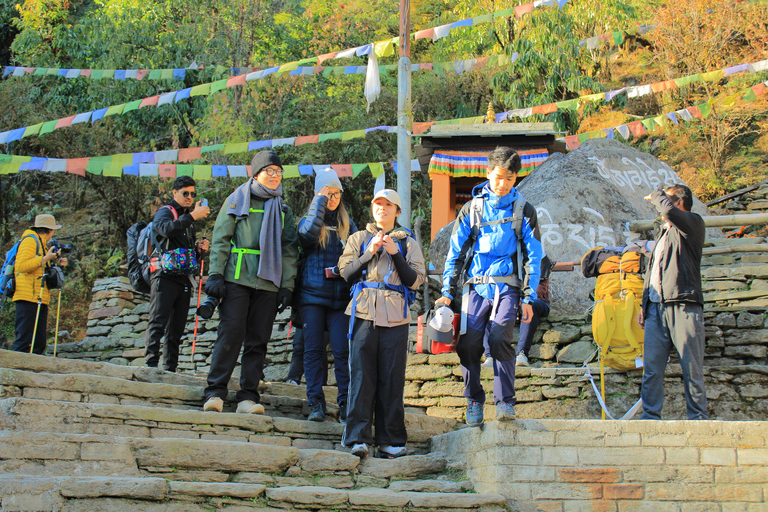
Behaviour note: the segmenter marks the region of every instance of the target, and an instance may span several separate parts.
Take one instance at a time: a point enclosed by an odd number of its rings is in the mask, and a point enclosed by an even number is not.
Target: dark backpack
[[[149,265],[150,259],[158,243],[153,227],[153,221],[148,223],[144,222],[138,222],[131,226],[126,232],[127,244],[127,253],[128,271],[129,279],[133,288],[139,292],[148,294],[151,290],[151,273],[149,269]],[[169,208],[172,212],[175,221],[179,217],[175,209],[169,205],[166,205],[161,208]]]

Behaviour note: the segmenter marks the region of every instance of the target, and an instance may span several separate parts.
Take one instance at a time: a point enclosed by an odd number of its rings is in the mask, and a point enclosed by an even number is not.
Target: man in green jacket
[[[262,377],[267,348],[276,314],[289,306],[297,270],[298,240],[293,214],[290,208],[282,202],[282,165],[277,153],[266,150],[255,155],[252,161],[253,177],[234,191],[220,210],[214,228],[210,259],[209,277],[205,290],[208,295],[222,299],[219,310],[220,320],[205,392],[204,411],[222,411],[228,385],[242,346],[240,389],[237,393],[237,413],[264,414],[257,388]]]

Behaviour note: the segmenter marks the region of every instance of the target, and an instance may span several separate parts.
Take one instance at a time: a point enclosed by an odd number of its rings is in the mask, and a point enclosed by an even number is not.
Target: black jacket
[[[668,230],[665,247],[660,264],[661,272],[661,289],[662,303],[675,302],[692,302],[704,305],[702,289],[700,267],[705,234],[704,220],[697,214],[676,208],[660,188],[652,192],[652,202],[661,216],[668,220],[671,226]],[[642,305],[645,313],[649,300],[649,285],[654,262],[655,250],[651,257],[645,277]]]
[[[194,225],[194,219],[191,215],[189,209],[181,207],[174,199],[169,204],[176,212],[179,219],[175,220],[173,214],[168,207],[160,207],[155,214],[153,221],[153,228],[155,239],[153,243],[159,253],[180,248],[191,249],[195,249],[196,237]],[[164,278],[173,278],[182,282],[188,282],[188,276],[169,276],[163,275]],[[200,255],[197,253],[198,261]]]

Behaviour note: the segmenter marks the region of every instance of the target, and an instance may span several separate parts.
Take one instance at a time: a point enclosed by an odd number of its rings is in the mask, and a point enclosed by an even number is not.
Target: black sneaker
[[[310,401],[309,406],[310,404],[311,411],[308,417],[308,421],[321,422],[325,421],[326,415],[322,402],[318,401]]]
[[[339,406],[339,420],[341,424],[346,424],[347,416],[347,404],[346,402],[342,402]]]

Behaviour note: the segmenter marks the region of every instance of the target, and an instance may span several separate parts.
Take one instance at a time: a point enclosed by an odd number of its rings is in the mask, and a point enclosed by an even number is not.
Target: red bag
[[[416,342],[414,348],[414,353],[433,354],[439,354],[456,352],[456,346],[458,342],[459,334],[460,314],[454,314],[453,323],[453,337],[451,343],[444,343],[431,339],[429,335],[427,326],[432,316],[433,310],[429,310],[425,315],[419,315],[417,323],[417,333]]]

